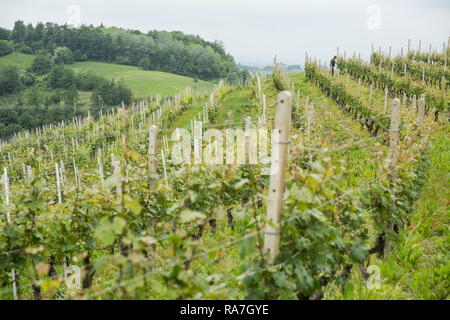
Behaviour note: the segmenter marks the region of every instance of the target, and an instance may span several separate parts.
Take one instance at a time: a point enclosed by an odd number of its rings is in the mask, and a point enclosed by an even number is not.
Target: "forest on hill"
[[[203,40],[198,36],[186,35],[182,32],[150,31],[146,34],[136,30],[128,30],[89,26],[82,26],[78,28],[72,28],[67,25],[60,25],[50,22],[25,25],[23,21],[19,20],[15,22],[13,30],[0,28],[0,56],[16,51],[22,52],[26,54],[52,54],[60,47],[70,49],[70,60],[77,61],[98,61],[128,65],[139,66],[146,70],[152,70],[168,72],[206,80],[210,80],[229,77],[235,77],[239,72],[232,56],[226,53],[223,45],[220,41],[211,42]]]

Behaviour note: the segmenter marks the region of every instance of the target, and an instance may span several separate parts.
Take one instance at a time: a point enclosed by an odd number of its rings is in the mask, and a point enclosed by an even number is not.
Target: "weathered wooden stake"
[[[58,202],[60,205],[62,202],[61,192],[60,185],[60,174],[59,169],[58,162],[55,163],[56,182],[57,186]]]
[[[387,105],[388,93],[388,89],[386,88],[385,88],[384,92],[385,90],[384,105],[384,112],[388,111],[387,110]]]
[[[417,120],[419,132],[422,129],[423,119],[424,121],[425,103],[425,96],[423,93],[418,101],[418,116]]]
[[[269,187],[269,197],[267,211],[267,221],[265,229],[264,252],[269,252],[269,262],[273,263],[279,252],[280,240],[280,230],[281,214],[285,184],[285,174],[287,162],[289,138],[290,134],[291,111],[292,101],[292,97],[291,93],[287,91],[283,91],[278,94],[277,105],[274,128],[275,135],[278,139],[274,140],[272,146],[272,152],[271,173]]]
[[[112,153],[112,162],[113,174],[118,177],[117,181],[116,190],[117,196],[119,201],[121,201],[122,195],[122,178],[120,165],[120,161],[118,160],[114,160],[114,156]]]
[[[398,153],[398,141],[399,133],[400,111],[400,100],[397,98],[395,98],[392,103],[391,112],[391,120],[389,133],[390,133],[389,153],[390,159],[390,166],[392,172],[397,165]]]
[[[64,163],[61,159],[60,162],[60,169],[59,167],[60,171],[61,183],[62,187],[64,187],[64,171],[65,173]]]
[[[164,174],[166,182],[168,185],[168,180],[166,167],[164,154],[164,150],[162,149],[161,149],[162,159]]]
[[[100,180],[103,188],[104,185],[104,177],[103,166],[102,161],[101,148],[98,148],[98,152],[97,156],[99,171]]]
[[[5,203],[7,207],[9,204],[9,181],[8,176],[7,169],[8,168],[4,167],[4,171],[5,189]],[[13,288],[13,294],[14,300],[17,300],[17,288],[16,277],[14,268],[12,268],[11,271],[12,280]],[[9,225],[11,221],[9,210],[7,212],[7,221]]]

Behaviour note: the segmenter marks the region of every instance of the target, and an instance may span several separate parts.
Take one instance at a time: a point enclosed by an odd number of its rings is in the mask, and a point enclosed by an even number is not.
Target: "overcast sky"
[[[276,53],[279,61],[291,64],[303,64],[305,51],[318,58],[330,60],[339,45],[341,51],[346,50],[348,55],[356,51],[367,57],[370,52],[371,42],[377,49],[380,45],[385,49],[392,45],[393,51],[400,51],[400,46],[407,47],[407,39],[411,37],[413,46],[418,47],[418,41],[422,39],[422,48],[427,50],[430,42],[435,50],[441,51],[443,42],[447,42],[450,32],[450,0],[386,0],[372,1],[360,0],[356,1],[342,0],[271,0],[152,0],[148,1],[128,0],[53,0],[0,0],[0,23],[2,27],[12,28],[15,20],[21,19],[26,23],[33,23],[50,21],[60,23],[79,21],[83,24],[114,26],[141,30],[143,33],[153,29],[173,31],[177,30],[190,34],[197,34],[209,41],[217,39],[223,41],[227,50],[234,56],[237,62],[248,64],[270,64]]]

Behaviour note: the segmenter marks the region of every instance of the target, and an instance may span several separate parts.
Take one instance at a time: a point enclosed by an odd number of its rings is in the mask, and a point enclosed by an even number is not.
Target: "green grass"
[[[97,62],[77,62],[67,66],[67,67],[77,72],[93,71],[98,75],[109,79],[122,80],[132,91],[134,98],[143,98],[152,95],[161,94],[164,96],[170,96],[179,92],[186,87],[191,87],[193,91],[196,88],[201,92],[213,87],[213,83],[200,80],[196,83],[193,78],[162,72],[154,71],[144,71],[137,67]]]
[[[11,66],[15,66],[21,70],[25,70],[29,68],[31,68],[35,55],[29,55],[21,53],[13,53],[8,55],[0,57],[0,68],[2,67]]]
[[[217,117],[215,122],[219,124],[230,122],[234,123],[237,122],[243,122],[247,116],[252,115],[252,109],[256,108],[255,106],[251,106],[251,94],[248,90],[241,88],[236,88],[227,94],[221,104],[219,104],[218,110]],[[229,113],[233,116],[229,119]],[[253,118],[253,122],[256,122],[256,118]]]

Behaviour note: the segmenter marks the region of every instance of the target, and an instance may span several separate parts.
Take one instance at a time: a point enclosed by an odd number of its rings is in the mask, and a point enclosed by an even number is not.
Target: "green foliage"
[[[67,89],[74,85],[75,85],[75,76],[74,72],[70,69],[65,68],[61,65],[55,65],[52,69],[49,75],[48,81],[50,86],[53,88],[63,88]]]
[[[34,74],[39,75],[47,74],[52,68],[52,60],[46,55],[38,55],[33,61],[33,62],[31,69]]]
[[[15,22],[11,38],[14,42],[18,44],[22,44],[25,40],[26,36],[26,30],[24,22],[20,20],[19,20]]]
[[[124,85],[123,83],[112,80],[111,81],[103,80],[96,88],[93,92],[91,97],[91,101],[93,105],[97,107],[104,106],[109,106],[120,105],[123,101],[126,105],[130,104],[132,96],[131,94],[131,90]]]
[[[79,95],[77,90],[75,86],[72,86],[65,92],[64,97],[64,101],[66,105],[74,105],[78,102],[79,98]]]
[[[66,47],[59,47],[55,49],[52,60],[54,64],[69,64],[73,63],[73,57],[72,53],[70,49]]]
[[[23,86],[33,86],[36,82],[36,78],[33,73],[29,72],[25,72],[20,76],[20,80]]]
[[[102,77],[98,76],[92,71],[90,70],[91,71],[84,72],[80,72],[76,73],[75,80],[76,87],[80,90],[89,91],[91,91],[95,89],[103,79]]]
[[[0,27],[0,40],[10,40],[12,34],[11,30],[10,30]]]
[[[312,170],[307,173],[301,169],[303,163],[298,166],[292,164],[290,170],[297,178],[286,186],[288,192],[282,217],[282,233],[280,251],[273,266],[261,264],[246,278],[245,283],[248,289],[248,299],[305,299],[312,298],[317,291],[322,291],[325,286],[334,283],[340,284],[344,281],[346,276],[343,270],[348,265],[362,263],[368,256],[368,231],[365,226],[365,222],[360,213],[361,209],[354,205],[355,197],[339,187],[343,185],[339,181],[339,177],[332,177],[337,180],[330,183],[323,173],[327,171],[324,163],[311,163]],[[339,202],[327,206],[330,197],[339,198]]]
[[[9,67],[5,67],[1,69],[0,70],[0,96],[5,94],[16,93],[22,88],[22,86],[20,80],[20,76],[17,68],[13,66]]]
[[[9,43],[7,40],[0,40],[0,56],[7,55],[13,52],[13,48]]]
[[[278,91],[281,91],[286,90],[287,87],[283,82],[279,74],[275,72],[272,75],[272,80],[275,87]]]
[[[143,70],[150,70],[151,65],[150,64],[150,59],[147,57],[142,58],[139,62],[138,65],[138,67],[139,67]]]
[[[33,87],[28,93],[26,97],[26,100],[27,104],[32,105],[38,106],[39,105],[43,102],[43,97],[38,87]]]

